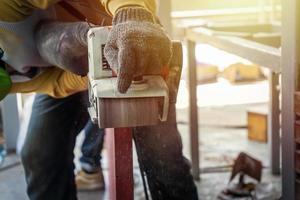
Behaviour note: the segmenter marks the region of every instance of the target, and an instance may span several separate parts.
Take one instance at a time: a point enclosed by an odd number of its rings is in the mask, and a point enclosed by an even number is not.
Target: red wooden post
[[[132,128],[112,128],[110,129],[106,129],[106,137],[108,149],[109,171],[109,200],[134,200],[133,185],[133,170],[132,147]]]

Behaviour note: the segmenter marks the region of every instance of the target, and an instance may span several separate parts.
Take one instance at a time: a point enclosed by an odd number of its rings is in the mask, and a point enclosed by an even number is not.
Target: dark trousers
[[[104,129],[99,129],[97,124],[93,124],[91,120],[89,120],[86,125],[84,129],[85,135],[81,148],[82,155],[80,158],[81,168],[86,171],[89,172],[95,172],[101,169],[101,163],[100,161],[102,157],[101,156],[101,151],[103,147],[104,137]]]
[[[89,118],[86,107],[86,93],[79,93],[63,99],[55,99],[45,95],[37,95],[34,102],[32,113],[27,136],[21,155],[25,171],[26,179],[28,186],[27,191],[28,195],[31,200],[76,200],[76,188],[74,182],[74,177],[73,150],[77,134],[81,131],[86,124]],[[140,162],[146,172],[152,196],[154,200],[192,200],[197,199],[197,192],[190,171],[189,164],[182,154],[182,143],[177,129],[175,115],[175,106],[171,104],[171,108],[168,122],[162,123],[160,126],[136,128],[134,136]]]

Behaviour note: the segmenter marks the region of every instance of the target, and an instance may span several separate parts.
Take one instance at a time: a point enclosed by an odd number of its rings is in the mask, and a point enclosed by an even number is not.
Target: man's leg
[[[81,169],[76,176],[76,184],[78,190],[86,190],[103,189],[105,186],[104,179],[101,166],[101,152],[103,147],[104,133],[104,129],[99,129],[98,125],[95,124],[94,125],[90,119],[84,128],[85,136],[81,149],[82,155],[80,159]]]
[[[76,136],[86,123],[88,119],[88,114],[86,110],[86,93],[79,93],[63,99],[55,99],[45,95],[37,95],[33,105],[32,114],[25,143],[21,155],[25,171],[26,179],[28,186],[27,190],[30,200],[72,200],[76,199],[76,190],[74,182],[74,178],[73,149],[75,145]]]
[[[98,171],[101,167],[101,162],[100,164],[101,156],[101,151],[103,147],[104,133],[104,129],[99,129],[98,125],[94,124],[93,124],[90,119],[84,129],[85,133],[85,138],[82,145],[81,149],[82,153],[82,157],[80,159],[81,164],[82,168],[88,172],[93,172]]]
[[[156,126],[143,127],[135,129],[134,137],[140,164],[146,173],[152,197],[155,200],[194,200],[198,199],[197,194],[197,190],[193,181],[192,175],[190,173],[190,165],[182,153],[182,142],[176,125],[175,104],[171,104],[170,107],[169,117],[168,121]]]

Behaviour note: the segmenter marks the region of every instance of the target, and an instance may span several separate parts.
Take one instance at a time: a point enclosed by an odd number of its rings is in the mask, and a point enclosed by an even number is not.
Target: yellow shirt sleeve
[[[128,6],[135,6],[133,5],[141,6],[147,9],[153,13],[153,14],[156,13],[156,0],[101,0],[102,3],[106,9],[109,14],[114,15],[116,11],[120,8]]]
[[[13,22],[20,21],[27,17],[31,15],[34,9],[45,9],[54,4],[60,1],[61,0],[0,0],[0,21],[4,21]]]
[[[88,80],[87,76],[82,77],[74,74],[70,72],[64,71],[58,68],[52,68],[46,70],[40,75],[29,81],[20,83],[13,83],[10,93],[29,93],[33,92],[45,94],[49,95],[55,98],[61,98],[69,96],[78,92],[87,90],[88,86]]]

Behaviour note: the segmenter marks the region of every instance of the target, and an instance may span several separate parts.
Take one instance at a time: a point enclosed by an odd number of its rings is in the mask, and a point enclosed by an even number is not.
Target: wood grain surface
[[[133,127],[149,125],[156,125],[160,122],[159,117],[161,113],[161,103],[163,100],[163,98],[158,98],[152,97],[150,98],[138,98],[110,99],[108,98],[98,99],[98,110],[99,116],[98,121],[100,128],[112,128],[129,127]]]

